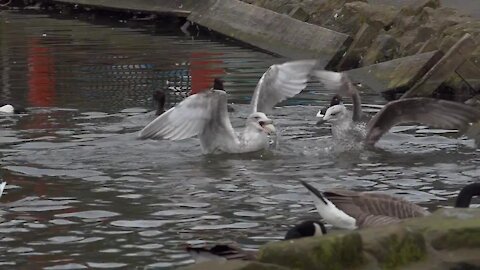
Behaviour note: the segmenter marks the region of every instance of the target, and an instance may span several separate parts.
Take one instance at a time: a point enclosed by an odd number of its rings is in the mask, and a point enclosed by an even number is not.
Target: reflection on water
[[[201,156],[198,140],[191,139],[180,142],[136,140],[136,132],[154,118],[151,96],[153,90],[169,86],[172,91],[170,102],[174,103],[187,91],[196,91],[210,85],[212,76],[223,76],[235,111],[231,118],[234,126],[241,126],[249,112],[248,103],[256,82],[268,66],[286,60],[230,43],[226,44],[203,37],[190,39],[170,25],[134,29],[111,24],[97,25],[79,21],[51,19],[44,15],[3,12],[0,21],[1,84],[0,97],[1,102],[14,101],[30,108],[30,114],[17,116],[0,116],[0,176],[9,183],[0,206],[0,267],[46,268],[47,269],[141,267],[167,268],[193,262],[182,249],[187,242],[237,240],[243,247],[256,248],[263,243],[281,238],[289,227],[303,219],[316,217],[309,197],[297,180],[311,181],[324,188],[340,186],[364,190],[378,190],[402,196],[432,209],[437,205],[450,205],[459,187],[479,176],[479,155],[472,142],[445,131],[416,126],[401,126],[381,140],[376,150],[336,155],[329,151],[329,133],[327,127],[316,127],[314,116],[319,108],[327,103],[328,97],[315,86],[275,111],[272,116],[281,133],[280,148],[276,151],[234,156]],[[365,95],[362,99],[373,105],[383,102],[377,95]]]

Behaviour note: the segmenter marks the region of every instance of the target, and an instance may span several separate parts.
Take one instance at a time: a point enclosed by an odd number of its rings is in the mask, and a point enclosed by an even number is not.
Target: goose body
[[[430,213],[421,207],[413,203],[400,198],[381,193],[359,192],[337,189],[321,192],[307,182],[301,181],[302,185],[311,193],[314,198],[316,209],[325,221],[338,228],[353,230],[353,229],[385,225],[401,222],[402,219],[426,216]],[[480,183],[473,183],[463,187],[457,198],[456,207],[468,207],[473,196],[480,196]]]
[[[224,244],[216,244],[212,246],[201,245],[201,246],[187,245],[186,250],[195,261],[197,263],[214,260],[220,261],[233,260],[255,260],[257,255],[257,251],[243,250],[235,244],[226,243]],[[289,240],[297,239],[305,237],[318,236],[323,235],[327,233],[326,229],[323,223],[319,221],[313,221],[309,220],[296,225],[288,230],[284,239]]]
[[[351,82],[345,73],[339,73],[327,71],[316,71],[315,76],[325,84],[326,88],[336,91],[341,95],[346,95],[351,97],[353,102],[353,111],[349,111],[342,102],[329,107],[323,114],[321,110],[316,117],[321,117],[323,121],[331,123],[332,127],[332,136],[338,145],[348,145],[348,141],[352,147],[356,146],[373,145],[393,126],[404,123],[418,123],[437,128],[454,129],[462,130],[480,119],[480,111],[467,105],[455,102],[430,98],[407,98],[390,102],[385,105],[374,117],[366,121],[361,110],[361,100],[357,89]]]
[[[240,153],[253,152],[268,148],[270,144],[270,136],[276,132],[273,121],[266,116],[265,112],[269,112],[276,104],[299,93],[305,88],[311,72],[318,63],[312,60],[294,61],[272,66],[263,74],[256,87],[251,102],[252,112],[247,118],[244,130],[237,135],[231,124],[228,114],[226,92],[220,89],[214,89],[190,95],[177,105],[159,116],[139,132],[139,139],[160,139],[181,140],[196,136],[199,137],[203,153]]]

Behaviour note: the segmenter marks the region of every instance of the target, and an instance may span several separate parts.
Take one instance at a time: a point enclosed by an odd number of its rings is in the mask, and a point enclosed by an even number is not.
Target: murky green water
[[[416,126],[396,128],[398,132],[385,136],[376,149],[354,154],[335,155],[325,149],[331,144],[327,127],[316,127],[314,116],[321,105],[327,104],[328,96],[316,87],[276,109],[272,116],[282,134],[279,150],[272,153],[237,156],[201,156],[198,139],[191,139],[180,142],[136,140],[136,132],[153,119],[151,92],[168,84],[175,88],[198,88],[206,84],[206,76],[223,76],[235,111],[231,115],[234,126],[241,126],[248,113],[248,102],[256,82],[268,66],[285,60],[229,42],[212,40],[207,37],[186,36],[173,25],[166,24],[143,28],[130,28],[126,25],[108,24],[97,25],[77,20],[55,19],[42,15],[0,12],[0,102],[14,101],[30,108],[31,114],[18,116],[0,115],[0,177],[9,183],[0,204],[0,268],[38,269],[139,267],[168,268],[192,262],[182,247],[189,242],[234,240],[247,248],[255,248],[266,242],[282,238],[286,229],[304,219],[316,217],[306,192],[296,180],[314,181],[319,187],[347,187],[359,190],[377,190],[399,195],[431,208],[450,204],[459,188],[479,175],[479,153],[470,141],[442,131]],[[383,104],[381,97],[365,94],[363,99],[367,104]]]

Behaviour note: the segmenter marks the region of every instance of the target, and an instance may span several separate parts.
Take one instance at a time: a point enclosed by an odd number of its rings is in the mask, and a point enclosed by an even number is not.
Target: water
[[[342,187],[386,192],[404,197],[432,209],[452,203],[458,189],[478,176],[479,153],[470,141],[443,130],[434,130],[419,126],[403,126],[383,138],[376,149],[357,153],[337,154],[327,151],[330,141],[328,127],[316,127],[314,116],[319,108],[328,103],[328,95],[316,86],[278,108],[271,115],[282,135],[278,151],[234,156],[201,156],[198,139],[191,139],[180,142],[136,140],[136,132],[153,119],[151,92],[166,85],[198,88],[205,84],[201,76],[216,74],[224,77],[235,112],[231,114],[233,125],[241,126],[249,111],[248,102],[256,82],[268,66],[286,60],[227,41],[213,40],[206,36],[188,37],[169,24],[139,28],[124,24],[94,24],[80,20],[54,19],[45,15],[2,12],[0,19],[1,90],[0,99],[27,105],[32,113],[18,116],[0,116],[0,176],[9,183],[0,205],[0,268],[18,267],[39,269],[140,267],[169,268],[193,262],[183,249],[186,243],[225,241],[238,241],[242,247],[255,249],[261,244],[282,238],[288,228],[302,220],[317,217],[305,190],[297,181],[301,179],[312,182],[320,188]],[[377,95],[363,93],[363,100],[371,106],[385,102]]]

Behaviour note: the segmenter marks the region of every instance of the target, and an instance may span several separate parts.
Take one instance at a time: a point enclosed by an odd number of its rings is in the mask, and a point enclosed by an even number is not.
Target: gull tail
[[[334,226],[340,228],[352,230],[357,228],[355,219],[347,214],[343,211],[339,209],[330,201],[318,190],[308,183],[301,180],[302,185],[310,191],[314,198],[315,206],[317,211],[324,220]]]
[[[3,192],[6,185],[6,182],[2,182],[0,185],[0,199],[2,196]]]

